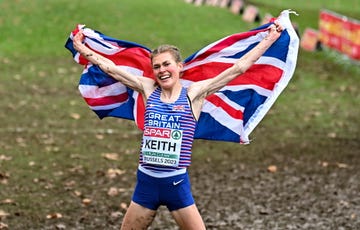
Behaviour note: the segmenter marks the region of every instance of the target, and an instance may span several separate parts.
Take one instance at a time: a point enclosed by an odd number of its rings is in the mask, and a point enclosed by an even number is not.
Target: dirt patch
[[[194,158],[190,171],[193,193],[199,209],[208,229],[256,229],[306,229],[327,230],[331,229],[344,230],[360,229],[360,139],[334,139],[330,141],[312,143],[298,140],[293,142],[289,141],[268,148],[258,147],[261,142],[251,147],[226,147],[227,145],[214,145],[208,141],[195,145]],[[52,229],[119,229],[126,207],[130,200],[134,186],[137,154],[131,154],[121,162],[109,162],[107,166],[102,166],[101,169],[82,167],[61,168],[64,173],[47,178],[41,178],[26,185],[8,184],[5,188],[12,189],[13,193],[18,195],[13,203],[0,202],[0,209],[5,211],[10,215],[0,218],[0,223],[7,225],[11,229],[27,230]],[[161,207],[150,229],[179,229],[165,207]],[[133,163],[126,170],[113,179],[109,179],[107,168],[124,165],[126,161]],[[201,155],[201,149],[213,154]],[[10,177],[9,184],[16,179],[14,175]],[[119,193],[109,197],[110,191]],[[79,162],[85,162],[79,158]]]
[[[284,148],[275,153],[269,153],[269,157],[257,162],[242,161],[241,157],[231,157],[221,162],[207,162],[207,164],[194,163],[191,171],[193,190],[198,206],[208,229],[322,229],[326,230],[333,229],[360,229],[360,166],[360,142],[356,140],[351,141],[337,140],[321,154],[312,153],[310,149],[302,155],[295,157],[289,153],[293,150]],[[177,229],[173,223],[170,216],[166,214],[166,210],[161,210],[151,229]],[[325,154],[333,152],[337,148],[341,149],[341,154]],[[275,163],[276,168],[267,168]]]

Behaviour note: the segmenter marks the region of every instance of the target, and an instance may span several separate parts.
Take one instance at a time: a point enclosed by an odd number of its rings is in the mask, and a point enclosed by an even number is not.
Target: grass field
[[[95,0],[82,1],[2,0],[0,4],[0,62],[1,73],[0,82],[0,190],[0,229],[61,229],[114,229],[120,226],[122,216],[131,195],[137,163],[140,135],[132,122],[110,118],[100,121],[88,108],[77,92],[77,84],[82,68],[73,61],[70,54],[63,46],[71,30],[80,22],[109,36],[136,42],[152,48],[163,43],[175,44],[181,48],[184,58],[203,46],[224,36],[256,27],[256,23],[244,23],[240,16],[231,14],[229,10],[207,6],[197,7],[180,0],[99,1]],[[194,167],[207,167],[200,162],[221,162],[225,155],[230,159],[239,159],[256,168],[265,158],[281,151],[295,158],[304,156],[316,161],[329,160],[343,162],[349,165],[358,161],[360,152],[359,146],[360,138],[360,65],[349,61],[334,52],[326,51],[311,53],[300,50],[297,68],[292,80],[269,113],[252,134],[253,142],[249,146],[196,140],[194,147]],[[295,9],[300,15],[291,17],[299,26],[300,34],[307,27],[317,28],[319,10],[323,7],[358,19],[360,4],[358,0],[341,1],[321,0],[314,1],[254,0],[250,2],[259,7],[261,16],[268,12],[277,15],[283,9]]]

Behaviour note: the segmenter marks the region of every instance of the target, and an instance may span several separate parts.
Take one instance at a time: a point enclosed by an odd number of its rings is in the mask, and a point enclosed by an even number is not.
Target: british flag
[[[299,45],[299,39],[290,21],[290,10],[284,10],[277,19],[284,29],[280,37],[248,71],[232,81],[216,93],[207,97],[203,106],[196,129],[195,138],[202,139],[243,143],[249,143],[249,135],[264,117],[292,77],[295,70]],[[73,48],[72,39],[79,29],[83,29],[86,46],[110,59],[118,66],[137,75],[153,78],[150,60],[150,49],[137,43],[111,38],[97,31],[78,25],[66,42],[65,47],[71,51],[76,62],[86,67],[80,77],[79,88],[81,95],[89,106],[101,119],[110,116],[134,120],[139,128],[143,130],[144,118],[144,103],[140,94],[115,80],[106,74],[98,67],[89,63]],[[228,68],[255,46],[268,34],[268,28],[272,22],[269,23],[247,32],[230,35],[204,47],[184,60],[184,68],[181,81],[186,88],[193,82],[213,77]]]

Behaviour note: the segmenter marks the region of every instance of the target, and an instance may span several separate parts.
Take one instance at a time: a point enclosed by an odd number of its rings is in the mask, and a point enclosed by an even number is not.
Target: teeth
[[[165,76],[160,76],[159,78],[160,80],[164,80],[170,77],[169,75],[163,75]]]

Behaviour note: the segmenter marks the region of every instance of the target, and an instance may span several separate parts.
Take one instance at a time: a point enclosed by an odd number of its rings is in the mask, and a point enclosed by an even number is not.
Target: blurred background
[[[301,40],[297,66],[292,80],[269,112],[251,134],[252,144],[244,146],[234,143],[195,140],[191,171],[194,194],[208,229],[355,229],[360,226],[359,174],[360,152],[360,21],[360,0],[320,0],[308,1],[298,0],[206,1],[160,0],[84,1],[2,0],[0,18],[0,154],[0,229],[118,229],[131,197],[134,184],[141,134],[132,121],[110,118],[99,120],[82,99],[77,88],[82,67],[74,62],[70,53],[64,46],[69,34],[77,24],[83,24],[111,37],[136,42],[152,48],[164,43],[177,44],[185,58],[204,46],[225,36],[255,28],[286,9],[297,11],[298,16],[292,14],[291,19]],[[151,229],[176,229],[174,223],[166,210],[160,210]]]

